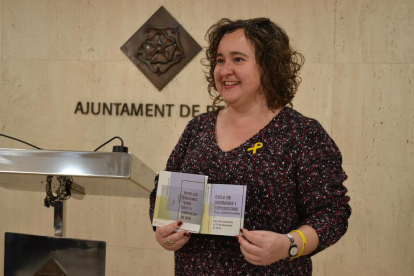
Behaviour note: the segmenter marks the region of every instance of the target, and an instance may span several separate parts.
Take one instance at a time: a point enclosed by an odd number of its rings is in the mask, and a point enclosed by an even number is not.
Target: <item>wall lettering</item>
[[[171,117],[175,114],[177,114],[181,117],[194,117],[204,112],[209,112],[215,110],[215,106],[208,105],[203,108],[197,104],[191,105],[181,104],[176,107],[177,111],[175,113],[175,105],[173,104],[133,103],[117,103],[95,102],[83,102],[79,101],[76,106],[74,114],[93,115],[118,116],[152,117]]]

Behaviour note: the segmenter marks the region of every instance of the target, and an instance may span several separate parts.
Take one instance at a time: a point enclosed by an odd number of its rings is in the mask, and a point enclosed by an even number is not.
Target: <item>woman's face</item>
[[[214,72],[215,86],[226,104],[231,106],[245,108],[264,99],[264,93],[262,93],[262,86],[260,80],[260,66],[256,63],[255,50],[253,46],[245,36],[244,29],[239,29],[224,36],[219,43],[216,60],[217,63]]]

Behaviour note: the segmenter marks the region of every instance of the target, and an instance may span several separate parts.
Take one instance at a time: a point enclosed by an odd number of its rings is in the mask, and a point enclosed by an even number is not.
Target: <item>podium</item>
[[[5,260],[15,260],[19,256],[26,260],[18,262],[19,267],[12,266],[17,262],[10,262],[5,269],[5,274],[16,275],[14,271],[25,271],[24,275],[30,271],[36,275],[77,275],[105,275],[106,242],[80,240],[65,238],[65,200],[86,200],[84,195],[98,195],[128,197],[148,198],[153,188],[156,173],[138,158],[130,153],[116,152],[90,152],[12,149],[0,148],[0,188],[27,191],[45,192],[45,207],[54,207],[54,219],[55,237],[45,237],[12,233],[6,233],[5,237],[6,253]],[[87,274],[79,274],[79,266],[74,267],[69,264],[81,263],[75,260],[81,258],[92,260],[84,264],[84,271],[94,271],[97,273]],[[32,253],[39,247],[39,254]],[[92,255],[84,255],[88,252],[96,252]],[[46,251],[50,246],[51,252]]]
[[[63,236],[64,227],[63,223],[64,215],[63,204],[64,198],[56,198],[59,192],[62,193],[66,189],[73,198],[82,200],[87,195],[99,195],[129,197],[148,198],[150,193],[154,186],[154,180],[156,173],[133,154],[118,152],[91,152],[13,149],[0,148],[0,187],[14,190],[37,191],[45,191],[54,202],[55,212],[55,236]],[[46,191],[49,183],[50,189]]]

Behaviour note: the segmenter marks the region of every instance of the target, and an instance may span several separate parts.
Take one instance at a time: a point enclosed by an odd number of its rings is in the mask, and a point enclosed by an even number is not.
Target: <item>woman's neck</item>
[[[236,126],[240,125],[244,125],[247,123],[253,122],[256,124],[267,123],[280,112],[281,108],[277,109],[278,110],[273,111],[269,109],[266,101],[260,101],[252,104],[248,106],[239,107],[230,105],[223,109],[222,115],[226,121],[231,123]]]
[[[232,150],[247,141],[267,125],[282,109],[282,108],[272,111],[266,106],[266,108],[258,108],[246,109],[242,111],[231,106],[225,108],[219,112],[216,123],[216,141],[221,150],[226,151]]]

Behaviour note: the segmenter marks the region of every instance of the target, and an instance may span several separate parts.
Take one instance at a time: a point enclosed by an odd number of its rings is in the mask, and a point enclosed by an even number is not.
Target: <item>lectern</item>
[[[116,152],[89,152],[67,151],[37,150],[9,149],[0,149],[0,186],[7,189],[33,191],[45,191],[45,207],[54,207],[54,217],[55,237],[22,236],[11,233],[6,233],[6,254],[5,259],[10,260],[11,256],[18,254],[15,248],[22,242],[22,251],[30,242],[34,247],[29,247],[32,253],[37,244],[41,243],[46,248],[56,248],[58,244],[63,244],[63,248],[70,250],[73,256],[81,256],[84,252],[85,243],[99,251],[96,255],[97,263],[93,261],[94,269],[89,268],[89,272],[97,271],[95,275],[103,275],[101,270],[95,267],[100,267],[99,262],[105,262],[104,255],[106,246],[104,242],[83,241],[65,238],[65,200],[72,198],[84,200],[85,195],[99,195],[133,197],[148,198],[149,194],[153,187],[155,172],[146,165],[138,158],[130,153]],[[47,263],[43,263],[45,259],[37,258],[36,254],[20,252],[21,256],[28,259],[24,262],[20,260],[18,265],[29,265],[31,269],[40,268],[31,275],[49,275],[46,273],[61,273],[55,275],[79,275],[79,265],[74,269],[66,264],[72,263],[55,256],[68,256],[60,251],[57,255],[43,253],[43,256],[49,256]],[[11,267],[10,261],[5,267],[5,275],[16,275],[14,271],[23,271],[24,268]],[[76,250],[78,244],[80,252],[73,255],[73,250]],[[7,246],[14,248],[13,252],[7,252]],[[86,258],[80,258],[78,260],[94,258],[90,256]],[[87,262],[83,269],[88,270]],[[68,267],[62,267],[63,262]],[[25,270],[25,275],[30,272]],[[71,270],[77,273],[71,274]]]

